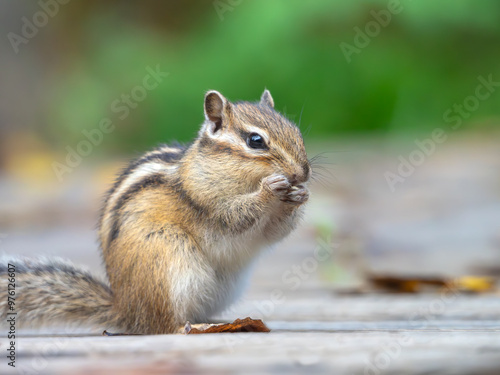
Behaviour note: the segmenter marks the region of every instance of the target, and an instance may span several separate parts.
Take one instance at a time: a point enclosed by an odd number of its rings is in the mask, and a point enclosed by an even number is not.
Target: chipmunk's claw
[[[284,195],[288,189],[290,189],[291,185],[287,178],[285,176],[281,175],[271,175],[263,180],[263,183],[264,187],[275,195]]]
[[[304,186],[300,185],[296,186],[293,186],[289,189],[288,190],[286,196],[281,200],[288,203],[295,204],[299,205],[305,203],[309,198],[309,192]]]
[[[301,185],[292,185],[286,177],[282,175],[271,175],[263,180],[262,184],[265,189],[270,192],[274,195],[278,197],[281,201],[291,204],[298,205],[305,203],[309,198],[309,191],[305,186]]]

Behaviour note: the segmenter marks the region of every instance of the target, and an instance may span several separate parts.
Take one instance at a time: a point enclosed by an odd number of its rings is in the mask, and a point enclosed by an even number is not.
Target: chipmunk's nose
[[[304,165],[299,168],[298,169],[294,174],[293,172],[289,178],[289,182],[293,185],[295,185],[303,183],[308,181],[310,177],[311,171],[310,167],[308,163],[305,163]]]

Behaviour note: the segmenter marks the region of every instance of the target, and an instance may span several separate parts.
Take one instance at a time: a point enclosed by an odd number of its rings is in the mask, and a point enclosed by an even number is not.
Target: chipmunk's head
[[[199,134],[200,148],[204,150],[204,155],[208,155],[214,169],[224,170],[233,176],[221,176],[222,179],[226,178],[241,179],[242,184],[250,182],[254,189],[263,178],[273,174],[281,174],[287,177],[291,185],[298,185],[307,182],[311,175],[311,169],[305,149],[302,136],[298,127],[274,110],[274,101],[269,91],[265,89],[258,103],[241,102],[231,103],[217,91],[209,91],[205,96],[204,108],[206,119]]]

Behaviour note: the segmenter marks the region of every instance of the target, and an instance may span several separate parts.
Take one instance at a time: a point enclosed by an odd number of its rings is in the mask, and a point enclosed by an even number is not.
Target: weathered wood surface
[[[31,374],[142,374],[188,373],[199,374],[259,373],[390,374],[500,374],[500,296],[498,292],[482,295],[465,295],[438,291],[427,294],[405,295],[372,294],[368,295],[351,295],[336,293],[333,288],[340,286],[348,288],[358,285],[365,269],[395,273],[457,276],[474,273],[481,268],[500,269],[499,205],[498,190],[500,161],[498,144],[478,142],[469,145],[450,143],[441,148],[393,193],[388,190],[383,175],[386,170],[397,167],[397,155],[384,156],[380,152],[359,147],[351,152],[352,160],[340,161],[334,191],[325,190],[313,193],[305,223],[295,235],[257,263],[248,291],[240,302],[216,319],[229,322],[247,316],[263,320],[273,331],[268,334],[238,334],[102,337],[99,331],[54,329],[19,332],[17,369],[9,369],[3,354],[0,363],[0,373]],[[85,184],[86,178],[68,184],[68,192],[81,192],[80,205],[56,200],[35,204],[21,187],[0,182],[0,221],[3,233],[1,251],[26,255],[52,254],[70,258],[76,263],[87,265],[93,272],[103,274],[92,228],[97,210],[88,206],[90,192],[96,189]],[[34,207],[51,207],[55,213],[46,221],[43,209],[33,213]],[[5,354],[6,335],[1,336],[0,349]],[[19,209],[19,202],[26,202],[25,211]]]
[[[232,334],[107,337],[85,334],[29,334],[19,339],[19,370],[36,370],[43,374],[96,374],[185,373],[206,374],[249,373],[410,374],[500,374],[500,298],[496,296],[458,296],[447,303],[439,304],[440,299],[437,295],[403,296],[353,296],[341,297],[327,293],[321,298],[284,301],[265,320],[273,332],[250,334],[238,333]],[[239,306],[240,311],[249,311],[264,300],[248,300]]]

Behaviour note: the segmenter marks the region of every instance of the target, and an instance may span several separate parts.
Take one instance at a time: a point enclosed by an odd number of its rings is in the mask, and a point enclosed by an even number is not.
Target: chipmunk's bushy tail
[[[0,276],[4,284],[0,289],[0,312],[4,322],[8,312],[17,311],[17,323],[22,327],[30,326],[35,327],[48,324],[62,324],[67,323],[100,326],[107,329],[116,326],[112,313],[112,293],[109,287],[86,271],[78,268],[68,262],[58,258],[44,258],[34,259],[9,256],[1,256],[0,261]],[[11,310],[8,301],[9,279],[15,279],[10,288],[15,290],[13,310]]]

